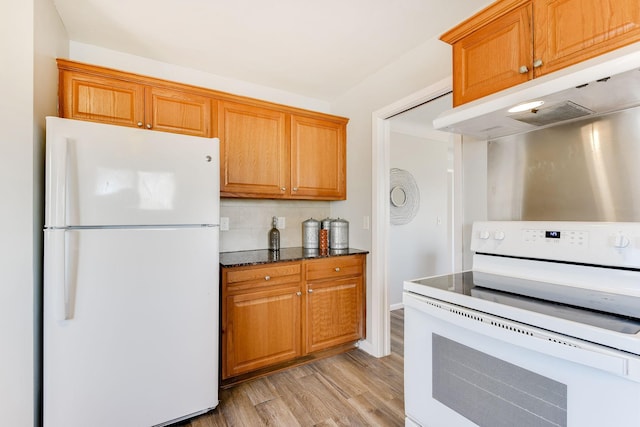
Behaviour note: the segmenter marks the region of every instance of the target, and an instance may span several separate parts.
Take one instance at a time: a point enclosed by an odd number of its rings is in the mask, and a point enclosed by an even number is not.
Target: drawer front
[[[267,266],[253,267],[242,267],[226,270],[226,282],[228,286],[240,287],[243,285],[272,285],[295,282],[299,282],[301,278],[301,268],[300,263],[286,263],[288,264],[276,265],[271,264]]]
[[[363,275],[363,264],[361,256],[345,256],[343,257],[337,257],[318,260],[306,261],[305,266],[306,280],[309,281],[321,279],[327,279],[358,275]]]

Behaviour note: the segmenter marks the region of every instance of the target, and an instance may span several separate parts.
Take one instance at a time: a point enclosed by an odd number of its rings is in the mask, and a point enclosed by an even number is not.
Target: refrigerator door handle
[[[61,321],[72,320],[74,316],[75,298],[76,291],[77,263],[78,233],[74,231],[65,231],[63,232],[54,232],[49,235],[49,253],[47,257],[48,261],[48,272],[46,273],[50,280],[50,284],[53,297],[53,307],[55,319]]]
[[[77,287],[78,282],[77,278],[78,270],[79,244],[80,232],[76,230],[70,230],[65,233],[65,271],[64,276],[65,280],[64,285],[64,320],[72,320],[75,314]]]
[[[50,231],[45,233],[45,286],[52,298],[51,305],[53,318],[59,321],[67,319],[66,276],[67,265],[66,258],[66,239],[67,231]]]

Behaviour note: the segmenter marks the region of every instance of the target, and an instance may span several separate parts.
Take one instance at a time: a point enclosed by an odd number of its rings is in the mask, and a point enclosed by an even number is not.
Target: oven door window
[[[527,427],[554,426],[567,427],[567,385],[476,350],[434,333],[432,337],[432,390],[433,398],[480,426],[512,426]]]

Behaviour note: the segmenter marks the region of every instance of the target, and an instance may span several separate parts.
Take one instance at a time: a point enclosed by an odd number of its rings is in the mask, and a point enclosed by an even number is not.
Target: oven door
[[[582,341],[411,293],[405,291],[403,299],[405,310],[405,396],[406,424],[433,427],[452,427],[483,426],[490,427],[567,426],[571,427],[622,426],[640,426],[640,357]]]

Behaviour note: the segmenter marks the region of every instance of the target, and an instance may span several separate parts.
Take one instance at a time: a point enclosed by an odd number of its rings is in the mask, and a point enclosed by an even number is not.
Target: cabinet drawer
[[[318,260],[308,261],[305,264],[306,281],[310,281],[320,279],[329,279],[339,277],[343,277],[363,274],[363,264],[361,256],[346,256],[344,257],[336,257]]]
[[[226,283],[228,287],[236,289],[246,286],[267,285],[275,285],[285,283],[299,282],[301,279],[301,268],[300,263],[286,263],[288,264],[253,267],[243,267],[236,269],[223,270],[226,275]]]

